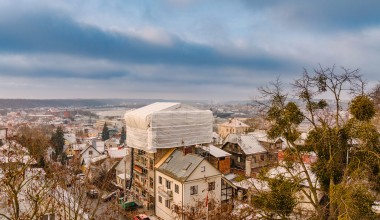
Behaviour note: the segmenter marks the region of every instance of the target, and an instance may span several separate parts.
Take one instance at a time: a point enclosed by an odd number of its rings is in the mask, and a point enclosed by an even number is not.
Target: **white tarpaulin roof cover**
[[[200,110],[190,106],[179,103],[171,102],[157,102],[152,104],[126,113],[125,116],[127,131],[127,146],[134,148],[138,148],[150,152],[156,152],[156,149],[161,148],[169,148],[199,144],[208,143],[212,142],[212,129],[213,119],[212,112],[208,110]]]

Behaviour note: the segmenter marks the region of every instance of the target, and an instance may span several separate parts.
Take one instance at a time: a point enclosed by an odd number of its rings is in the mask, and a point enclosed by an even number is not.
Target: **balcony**
[[[173,197],[173,192],[172,190],[168,190],[163,187],[165,186],[159,186],[158,189],[158,194],[166,199],[172,199]]]

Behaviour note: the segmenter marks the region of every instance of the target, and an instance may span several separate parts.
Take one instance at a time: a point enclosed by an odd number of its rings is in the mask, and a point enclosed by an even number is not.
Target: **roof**
[[[117,177],[123,180],[126,179],[130,179],[130,175],[127,173],[121,173],[117,175]]]
[[[99,155],[101,156],[94,157],[90,159],[90,161],[91,163],[95,163],[99,161],[103,160],[107,158],[107,155]]]
[[[111,159],[112,158],[122,158],[126,156],[127,154],[127,148],[123,148],[119,149],[117,148],[110,148],[108,151],[108,153]]]
[[[177,149],[166,159],[164,163],[163,163],[159,166],[157,170],[164,174],[165,174],[179,181],[184,182],[193,172],[197,167],[204,159],[204,158],[194,154],[189,154],[183,155],[183,154],[182,150]]]
[[[232,119],[222,124],[222,126],[235,127],[242,127],[249,128],[250,126],[242,122],[238,119],[234,118],[236,119]]]
[[[261,145],[257,139],[257,138],[252,135],[248,134],[247,135],[243,134],[229,134],[226,139],[226,142],[234,143],[239,145],[246,155],[261,153],[264,153],[268,151]]]
[[[245,189],[249,189],[252,188],[256,190],[262,191],[262,190],[266,191],[269,190],[269,187],[267,182],[266,181],[262,181],[255,178],[249,178],[238,182],[236,181],[231,182],[237,187]]]
[[[203,146],[202,149],[209,152],[209,154],[217,158],[231,156],[231,154],[219,148],[212,145],[208,146]]]
[[[72,147],[73,150],[80,150],[80,151],[86,148],[87,144],[74,144]]]
[[[284,141],[280,138],[277,138],[273,139],[269,138],[265,130],[257,130],[253,132],[248,133],[251,135],[252,135],[257,138],[258,141],[263,142],[271,143],[275,143],[279,141],[283,142]]]
[[[196,108],[176,102],[157,102],[152,104],[130,111],[126,112],[124,117],[128,126],[136,128],[145,129],[149,127],[149,123],[148,116],[152,115],[153,113],[162,111],[179,110],[198,110]]]
[[[88,145],[86,148],[81,151],[80,155],[81,155],[85,152],[90,148],[92,148],[98,152],[100,154],[101,154],[98,150],[91,145]]]
[[[279,175],[283,176],[286,178],[295,178],[292,176],[294,176],[298,177],[301,181],[300,180],[300,185],[307,187],[309,186],[307,179],[306,180],[307,176],[305,172],[305,171],[299,163],[294,163],[296,164],[293,164],[292,168],[288,169],[282,166],[278,166],[270,169],[267,173],[267,177],[272,178],[273,178]],[[319,188],[320,186],[317,176],[311,171],[311,167],[309,164],[305,164],[306,170],[307,171],[311,181],[313,185]]]

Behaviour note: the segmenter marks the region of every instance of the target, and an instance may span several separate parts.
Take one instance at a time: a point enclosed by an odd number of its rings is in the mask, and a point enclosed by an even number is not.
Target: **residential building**
[[[202,203],[201,207],[204,207],[204,212],[213,212],[214,210],[221,201],[221,180],[222,174],[203,157],[196,154],[189,153],[183,148],[174,150],[172,150],[156,164],[155,187],[157,193],[155,211],[157,216],[163,219],[186,219],[187,215],[181,213],[180,209],[184,209],[188,215],[196,211],[195,208],[199,207],[199,203]],[[209,203],[213,205],[206,204]]]
[[[277,157],[271,154],[253,135],[245,134],[243,135],[231,134],[227,136],[225,143],[221,148],[231,154],[231,167],[236,172],[244,173],[248,177],[252,175],[252,171],[255,171],[262,167],[266,166],[273,161],[277,161]]]
[[[209,146],[202,146],[199,150],[200,155],[204,157],[216,168],[223,174],[229,174],[231,171],[231,160],[230,158],[231,154],[219,148],[212,145],[207,145]]]
[[[129,183],[130,177],[131,156],[130,155],[126,155],[118,164],[115,168],[116,174],[116,186],[123,190],[124,188],[128,186],[127,184]]]
[[[218,126],[218,132],[221,138],[224,139],[230,134],[246,134],[249,130],[250,126],[244,123],[238,119],[234,118],[232,119],[230,119],[226,122]]]
[[[94,158],[100,156],[101,154],[96,148],[91,145],[88,145],[85,149],[84,148],[80,154],[80,158],[81,164],[83,167],[84,168],[89,164],[90,164],[92,158]]]
[[[149,208],[153,208],[155,201],[155,180],[154,165],[169,151],[174,148],[193,146],[212,142],[212,127],[213,119],[212,112],[208,110],[200,110],[193,107],[179,103],[163,102],[158,102],[132,111],[128,111],[125,115],[127,138],[127,146],[131,148],[132,167],[131,174],[131,186],[130,193],[134,199]]]

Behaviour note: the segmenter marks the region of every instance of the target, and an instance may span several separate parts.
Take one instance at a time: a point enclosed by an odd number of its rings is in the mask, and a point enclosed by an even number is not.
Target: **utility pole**
[[[126,200],[126,161],[127,159],[125,155],[124,160],[124,181],[123,185],[124,195],[124,203]]]

